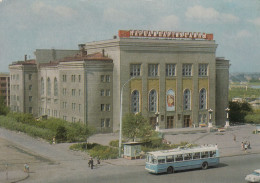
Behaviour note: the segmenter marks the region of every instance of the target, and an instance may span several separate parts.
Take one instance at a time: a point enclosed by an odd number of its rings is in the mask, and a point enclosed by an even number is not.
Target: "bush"
[[[65,127],[61,125],[57,127],[56,133],[55,137],[56,137],[57,142],[66,142],[67,140],[67,131]]]

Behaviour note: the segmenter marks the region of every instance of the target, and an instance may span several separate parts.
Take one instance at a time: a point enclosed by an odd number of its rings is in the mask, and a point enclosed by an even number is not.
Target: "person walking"
[[[90,166],[92,170],[93,168],[94,162],[92,157],[91,157],[88,164],[89,164],[89,168]]]

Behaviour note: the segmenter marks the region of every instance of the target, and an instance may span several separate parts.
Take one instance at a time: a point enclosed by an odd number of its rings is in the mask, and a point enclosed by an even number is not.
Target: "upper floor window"
[[[156,64],[149,64],[148,67],[148,76],[158,76],[158,66],[160,65]]]
[[[156,112],[157,110],[157,94],[156,90],[151,90],[149,94],[149,111],[152,112]]]
[[[133,113],[138,113],[139,111],[139,92],[136,90],[134,90],[131,97],[131,105],[132,107],[131,108]]]
[[[76,89],[72,89],[72,96],[75,96],[76,94]]]
[[[185,76],[191,76],[192,74],[192,64],[183,64],[182,67],[182,75]]]
[[[58,82],[56,77],[55,76],[54,83],[54,96],[58,96]]]
[[[166,76],[175,76],[175,66],[177,65],[173,64],[166,64]]]
[[[103,89],[101,89],[100,95],[103,96],[105,96],[105,90]]]
[[[81,81],[81,75],[78,75],[78,79],[80,83]]]
[[[184,91],[183,98],[183,109],[186,110],[190,110],[190,90],[189,89],[185,89]]]
[[[32,91],[32,85],[29,85],[29,91]]]
[[[49,77],[47,80],[47,93],[49,97],[51,94],[51,81]]]
[[[28,77],[29,80],[32,80],[32,74],[29,74]]]
[[[63,88],[63,95],[66,95],[67,93],[67,89],[65,88]]]
[[[110,104],[106,104],[106,111],[110,111]]]
[[[108,88],[106,91],[106,96],[110,96],[110,90]]]
[[[110,82],[110,75],[101,75],[101,82]]]
[[[66,82],[67,80],[67,76],[65,75],[62,76],[63,82]]]
[[[141,64],[131,64],[130,67],[130,76],[140,76],[141,68]]]
[[[106,75],[106,82],[110,82],[110,75]]]
[[[206,109],[206,89],[204,88],[200,90],[199,97],[199,109]]]
[[[105,82],[105,75],[101,75],[101,82]]]
[[[45,79],[41,78],[41,95],[44,95],[44,80]]]
[[[199,68],[198,75],[201,76],[207,76],[208,74],[207,69],[208,71],[208,64],[199,64]]]
[[[75,82],[76,80],[76,76],[75,75],[71,75],[71,82]]]

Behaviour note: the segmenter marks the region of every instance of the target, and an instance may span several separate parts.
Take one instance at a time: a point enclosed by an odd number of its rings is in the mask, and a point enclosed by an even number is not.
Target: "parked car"
[[[253,173],[246,176],[245,179],[246,181],[251,182],[260,182],[260,169],[257,169],[256,171],[255,169]]]

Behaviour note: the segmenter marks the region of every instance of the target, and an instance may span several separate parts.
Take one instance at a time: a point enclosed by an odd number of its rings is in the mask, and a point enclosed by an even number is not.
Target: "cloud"
[[[170,16],[165,16],[158,20],[158,21],[155,25],[156,27],[154,28],[159,30],[161,29],[168,30],[177,30],[179,28],[180,24],[180,22],[179,17],[178,17],[174,15],[168,15]]]
[[[250,20],[247,21],[257,26],[260,26],[260,17]]]
[[[247,38],[252,36],[252,34],[247,30],[239,30],[241,31],[237,32],[236,37],[239,38]]]
[[[233,22],[235,23],[239,21],[239,18],[231,14],[221,13],[216,10],[213,8],[206,8],[202,6],[198,5],[192,7],[189,7],[187,10],[185,14],[185,15],[188,20],[201,22],[210,23],[217,23],[224,22],[229,23]]]
[[[56,7],[48,5],[41,1],[37,1],[39,2],[35,2],[32,6],[32,11],[36,14],[43,17],[52,17],[52,18],[56,16],[64,18],[70,18],[77,13],[74,10],[68,7],[62,6],[56,6]]]

